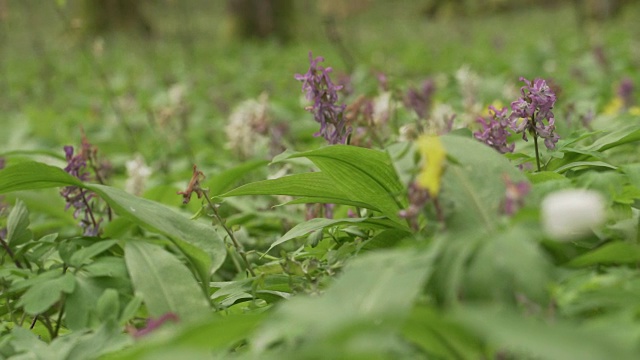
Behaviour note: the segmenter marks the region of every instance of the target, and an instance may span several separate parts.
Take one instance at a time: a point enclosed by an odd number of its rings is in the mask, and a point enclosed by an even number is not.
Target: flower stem
[[[204,191],[204,196],[209,206],[213,211],[215,217],[229,236],[237,252],[242,258],[249,273],[254,278],[256,275],[251,266],[246,256],[245,252],[235,237],[233,233],[226,225],[223,220],[220,216],[215,205],[210,200],[208,191]]]
[[[533,137],[534,139],[535,152],[536,156],[537,167],[537,171],[540,172],[541,170],[539,153],[538,146],[538,138],[537,134],[534,133]]]

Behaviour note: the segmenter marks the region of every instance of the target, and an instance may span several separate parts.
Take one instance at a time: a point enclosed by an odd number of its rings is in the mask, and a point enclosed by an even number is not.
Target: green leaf
[[[573,259],[566,265],[570,267],[582,267],[600,264],[631,264],[640,262],[640,247],[639,245],[626,242],[616,241],[604,245],[598,248]]]
[[[257,329],[265,317],[263,314],[252,315],[230,315],[222,317],[214,317],[202,316],[205,321],[175,330],[170,338],[150,336],[148,340],[136,343],[133,347],[105,356],[104,359],[130,360],[139,359],[157,359],[173,351],[183,355],[188,353],[191,358],[215,358],[216,351],[230,349],[249,336]],[[222,353],[220,357],[225,357]]]
[[[315,218],[299,224],[295,226],[279,239],[271,245],[267,251],[268,252],[277,246],[285,242],[308,234],[311,232],[328,227],[347,224],[360,224],[362,227],[382,229],[389,228],[393,228],[397,226],[395,223],[387,221],[383,218],[351,218],[337,219]]]
[[[566,177],[558,173],[551,171],[540,171],[542,172],[526,173],[527,177],[532,184],[535,184],[550,181],[561,181],[568,180]]]
[[[455,318],[459,324],[464,325],[478,336],[488,342],[491,347],[498,349],[505,349],[514,355],[518,355],[528,358],[553,359],[578,359],[589,360],[612,359],[629,360],[636,359],[639,349],[636,343],[633,347],[628,346],[626,342],[610,334],[602,329],[594,330],[586,329],[584,324],[567,322],[557,318],[552,322],[543,322],[492,306],[466,306],[457,308],[454,312]],[[614,330],[612,323],[609,330]]]
[[[630,184],[634,185],[636,188],[640,189],[640,163],[635,163],[633,164],[629,164],[621,166],[621,170],[626,174],[629,180]]]
[[[625,144],[640,140],[640,125],[632,124],[618,129],[600,138],[590,145],[585,147],[584,150],[593,151],[600,151],[600,152]]]
[[[165,235],[172,239],[182,252],[190,258],[200,271],[200,275],[204,281],[208,280],[209,276],[220,267],[226,255],[226,249],[222,240],[213,227],[205,223],[190,220],[177,211],[166,206],[146,199],[136,197],[121,190],[107,186],[94,184],[85,186],[97,193],[120,215],[142,226]]]
[[[207,186],[212,196],[216,196],[226,191],[243,176],[256,169],[267,165],[270,161],[263,160],[246,161],[239,165],[221,172],[212,177],[210,181],[207,182]]]
[[[145,242],[131,241],[125,244],[125,259],[136,293],[140,293],[151,316],[158,317],[168,313],[174,313],[184,320],[195,320],[210,312],[207,298],[189,270],[176,257],[159,246]]]
[[[59,168],[36,162],[29,162],[20,163],[0,170],[0,194],[23,190],[31,190],[72,185],[81,186],[83,182],[68,174]]]
[[[290,196],[303,197],[304,201],[311,203],[316,201],[330,203],[349,205],[372,209],[379,212],[379,209],[373,205],[361,202],[348,200],[346,194],[334,186],[334,182],[322,172],[313,172],[308,173],[296,174],[274,179],[255,182],[241,186],[222,195],[222,197],[254,195],[286,195]],[[287,204],[296,203],[300,203],[295,200]]]
[[[431,252],[404,249],[379,252],[371,252],[357,258],[351,262],[340,277],[319,297],[295,297],[283,304],[269,321],[265,323],[263,330],[252,340],[258,349],[282,340],[294,340],[298,338],[311,342],[321,341],[338,333],[357,337],[357,334],[347,331],[358,325],[362,325],[372,330],[389,331],[397,330],[411,310],[413,302],[420,291],[425,280],[430,273],[433,256]]]
[[[18,199],[8,216],[7,223],[7,242],[10,246],[10,247],[15,249],[16,246],[20,245],[32,240],[33,236],[31,232],[28,228],[30,223],[29,218],[29,213],[26,207],[22,201]]]
[[[513,182],[527,181],[523,173],[514,166],[503,156],[491,148],[474,139],[447,135],[441,137],[448,156],[456,160],[455,165],[450,162],[445,170],[441,197],[454,203],[455,208],[448,220],[448,227],[452,229],[476,229],[473,231],[492,231],[496,228],[499,218],[501,204],[505,197],[506,186],[503,178],[505,174]]]
[[[481,344],[474,336],[459,325],[452,321],[446,318],[434,308],[421,306],[414,309],[404,325],[402,330],[403,336],[418,346],[431,357],[439,359],[476,359],[487,358],[483,352]]]
[[[22,296],[18,302],[17,306],[23,306],[25,311],[29,314],[36,315],[45,311],[48,309],[60,299],[62,293],[70,293],[74,290],[75,284],[74,276],[69,272],[54,279],[38,283],[29,288]]]
[[[386,152],[352,146],[340,145],[335,145],[292,155],[291,158],[304,157],[309,159],[325,174],[332,180],[332,187],[344,193],[347,200],[368,204],[370,208],[378,208],[380,212],[395,222],[406,226],[406,221],[398,217],[398,212],[407,206],[406,196],[404,187],[399,180],[389,156]]]
[[[607,163],[602,161],[579,161],[575,162],[572,162],[556,169],[555,172],[560,174],[568,170],[576,168],[607,168],[616,170],[618,167]]]
[[[226,256],[226,249],[222,240],[212,227],[207,225],[190,220],[175,210],[161,204],[145,199],[136,197],[121,190],[103,185],[93,184],[85,184],[59,168],[36,162],[23,162],[0,171],[0,193],[22,190],[30,190],[53,187],[66,186],[80,186],[95,192],[113,208],[115,212],[141,226],[168,236],[194,264],[203,280],[207,281],[211,273],[218,269]]]
[[[79,267],[89,262],[94,256],[98,255],[103,252],[110,248],[117,243],[117,240],[102,240],[104,241],[99,241],[87,247],[82,248],[73,253],[68,264],[74,267]]]
[[[106,289],[100,297],[97,302],[97,308],[96,308],[98,317],[102,322],[113,321],[117,320],[119,315],[120,308],[119,297],[118,291],[114,289]]]

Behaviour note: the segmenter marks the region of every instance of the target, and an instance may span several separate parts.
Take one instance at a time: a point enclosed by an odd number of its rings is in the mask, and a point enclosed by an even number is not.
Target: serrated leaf
[[[159,246],[141,241],[130,241],[125,244],[125,260],[135,291],[141,295],[151,316],[158,317],[168,313],[174,313],[184,320],[194,320],[210,312],[208,301],[202,290],[189,270],[176,257]]]
[[[58,301],[63,293],[70,293],[74,290],[75,284],[75,280],[73,274],[67,273],[54,279],[38,283],[29,288],[22,296],[18,302],[17,306],[22,306],[27,314],[36,315],[45,311]]]
[[[29,213],[26,207],[22,201],[18,199],[8,216],[7,223],[7,242],[12,249],[31,240],[33,236],[31,232],[28,228],[30,224],[29,217]]]

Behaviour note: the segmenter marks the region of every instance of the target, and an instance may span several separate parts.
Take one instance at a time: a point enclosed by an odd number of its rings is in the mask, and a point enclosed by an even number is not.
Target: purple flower
[[[432,199],[428,191],[419,186],[416,182],[413,182],[408,186],[407,193],[409,203],[409,207],[400,211],[397,216],[408,220],[411,226],[415,231],[419,230],[419,216],[422,211],[427,203]]]
[[[150,318],[147,323],[145,327],[141,329],[137,329],[131,326],[128,330],[134,338],[139,338],[153,332],[159,328],[164,324],[170,321],[175,323],[179,322],[179,318],[176,314],[172,313],[167,313],[156,319]]]
[[[428,79],[423,82],[420,89],[410,88],[407,92],[405,99],[406,106],[414,110],[420,119],[425,119],[428,117],[433,101],[433,95],[436,89],[434,80]]]
[[[306,109],[311,111],[314,115],[315,120],[320,124],[320,130],[313,136],[321,136],[325,138],[329,144],[345,144],[351,130],[347,125],[344,115],[345,105],[338,105],[338,91],[342,89],[342,86],[334,84],[328,74],[333,70],[329,67],[325,68],[318,63],[324,61],[324,57],[317,57],[314,59],[310,51],[309,56],[310,66],[306,74],[303,75],[297,74],[293,77],[298,81],[302,81],[302,91],[306,93],[307,100],[312,101],[314,104]]]
[[[514,151],[515,144],[508,144],[507,141],[510,134],[509,130],[510,126],[510,121],[507,113],[508,109],[505,107],[498,111],[494,106],[489,106],[490,118],[479,117],[476,121],[482,125],[482,129],[474,133],[474,137],[488,145],[501,153],[509,153]]]
[[[622,99],[624,108],[628,109],[632,107],[634,102],[633,99],[634,86],[633,82],[631,78],[625,77],[620,83],[617,90],[617,95]]]
[[[95,197],[95,194],[77,186],[67,186],[62,189],[60,193],[66,202],[65,211],[73,206],[74,210],[73,215],[76,219],[81,216],[80,225],[84,230],[83,234],[86,236],[98,236],[100,232],[99,226],[102,219],[96,220],[90,205],[90,200]],[[71,146],[65,146],[64,148],[67,165],[64,170],[71,175],[84,182],[90,180],[90,174],[87,170],[87,160],[82,153],[74,156],[74,148]]]
[[[506,187],[503,211],[505,215],[511,216],[515,214],[524,204],[524,199],[526,195],[530,192],[531,186],[528,182],[524,181],[519,182],[515,184],[506,174],[502,176],[506,186]]]
[[[545,146],[549,149],[554,149],[559,138],[555,131],[555,119],[552,110],[556,100],[556,96],[552,89],[548,86],[545,80],[537,78],[533,83],[522,77],[519,79],[527,84],[521,88],[522,97],[511,103],[512,114],[509,119],[513,130],[517,133],[522,133],[524,141],[527,141],[527,131],[534,136],[538,136],[544,139]],[[519,118],[523,120],[518,123]]]

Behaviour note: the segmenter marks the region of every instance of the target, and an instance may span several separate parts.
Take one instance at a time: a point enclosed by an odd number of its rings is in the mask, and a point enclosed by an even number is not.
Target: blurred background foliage
[[[139,152],[146,158],[164,159],[167,174],[172,163],[187,172],[194,161],[214,162],[209,150],[224,151],[224,127],[231,112],[241,102],[267,93],[276,121],[286,125],[289,137],[311,142],[312,121],[296,121],[308,117],[300,102],[299,84],[292,75],[306,70],[308,52],[324,56],[338,79],[348,75],[357,95],[376,92],[378,73],[386,74],[393,89],[399,84],[417,85],[427,78],[436,78],[439,88],[437,101],[446,102],[451,99],[454,72],[467,68],[484,80],[483,88],[497,88],[522,76],[551,78],[570,96],[596,98],[601,109],[614,94],[613,83],[625,76],[637,77],[634,71],[640,64],[640,31],[637,20],[640,4],[622,0],[509,1],[503,0],[426,0],[422,1],[342,0],[269,0],[187,1],[165,0],[126,1],[122,0],[4,0],[0,2],[0,121],[5,129],[0,135],[0,152],[12,149],[59,148],[64,144],[78,142],[81,125],[92,141],[108,154]],[[487,105],[500,96],[499,90],[484,94]],[[139,133],[152,133],[156,136],[139,137]]]

